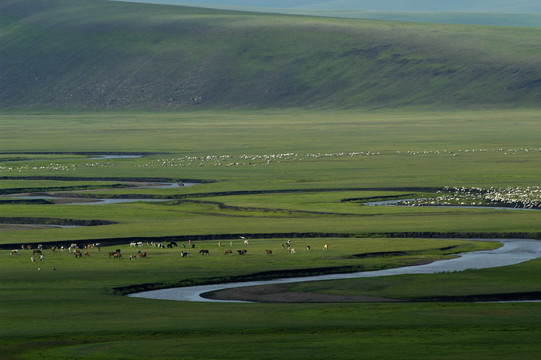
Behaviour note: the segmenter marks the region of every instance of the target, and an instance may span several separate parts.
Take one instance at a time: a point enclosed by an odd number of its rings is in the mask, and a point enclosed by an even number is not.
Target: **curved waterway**
[[[119,198],[71,198],[72,200],[65,203],[69,205],[100,205],[113,204],[137,202],[158,202],[169,201],[172,199],[133,198],[125,199]],[[70,198],[67,196],[39,195],[27,195],[23,196],[13,195],[9,195],[5,198],[17,199],[36,200],[49,200],[53,201],[58,200],[65,200]],[[159,189],[183,187],[197,185],[197,183],[182,183],[182,185],[178,183],[149,183],[138,187],[141,188],[148,188]]]
[[[482,241],[497,241],[503,244],[500,248],[488,251],[480,251],[462,254],[458,257],[453,259],[436,261],[429,264],[373,271],[342,274],[335,274],[305,277],[299,277],[260,281],[242,282],[166,289],[143,292],[127,295],[133,297],[153,299],[201,302],[243,302],[239,301],[213,300],[204,298],[202,294],[214,291],[226,289],[250,286],[280,284],[313,281],[346,279],[375,277],[412,274],[431,274],[443,272],[451,272],[504,266],[516,264],[541,257],[541,241],[525,239],[505,239],[491,240],[486,239]]]
[[[534,211],[538,211],[541,209],[533,208],[505,207],[501,206],[490,206],[468,205],[418,205],[414,207],[437,208],[448,208],[471,209],[480,209],[503,210],[517,210]],[[375,201],[369,202],[365,202],[362,204],[369,206],[387,206],[408,207],[413,205],[404,205],[400,204],[401,202],[414,201],[419,199],[394,199],[392,200]]]

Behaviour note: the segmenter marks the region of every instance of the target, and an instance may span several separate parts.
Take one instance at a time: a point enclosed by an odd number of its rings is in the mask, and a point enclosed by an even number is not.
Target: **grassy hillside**
[[[426,0],[411,0],[407,1],[401,0],[275,0],[270,2],[266,0],[120,0],[124,1],[184,5],[226,7],[252,7],[282,9],[334,10],[363,10],[394,11],[423,11],[488,12],[511,13],[524,13],[541,12],[541,5],[538,0],[457,0],[450,2]]]
[[[513,1],[509,0],[495,1],[455,1],[451,2],[419,0],[415,1],[389,0],[346,0],[328,1],[300,0],[269,1],[221,0],[115,0],[119,1],[204,7],[247,11],[348,18],[420,22],[435,23],[533,27],[541,27],[541,3],[535,0]]]
[[[400,23],[258,14],[169,6],[110,2],[98,0],[5,0],[0,5],[0,109],[112,109],[275,108],[336,108],[437,107],[448,108],[508,106],[537,107],[541,98],[540,29],[501,28]]]

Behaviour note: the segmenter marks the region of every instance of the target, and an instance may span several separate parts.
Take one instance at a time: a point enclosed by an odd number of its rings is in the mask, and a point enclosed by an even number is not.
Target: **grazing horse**
[[[225,251],[225,255],[232,254],[232,250],[229,249]]]
[[[209,255],[209,250],[205,249],[203,249],[198,252],[202,255]]]
[[[112,257],[116,254],[118,253],[115,252],[110,252],[108,253],[109,257]]]
[[[120,253],[116,252],[115,252],[113,256],[115,258],[122,258],[122,255]]]
[[[33,250],[33,254],[42,254],[41,250]]]
[[[82,255],[80,251],[78,250],[77,250],[73,253],[75,254],[75,258],[80,257],[82,258]]]
[[[11,250],[10,256],[11,255],[18,254],[18,250]]]
[[[189,254],[189,252],[185,252],[181,251],[181,256],[183,257],[187,257]]]
[[[238,250],[236,251],[240,254],[238,255],[244,255],[248,252],[247,251],[246,249],[241,249],[243,250]]]
[[[141,252],[143,253],[139,252],[138,254],[140,258],[146,258],[147,256],[146,250],[145,252]]]
[[[89,252],[85,250],[84,253],[85,256],[89,257]]]
[[[272,255],[272,250],[266,250],[266,254],[268,255]]]

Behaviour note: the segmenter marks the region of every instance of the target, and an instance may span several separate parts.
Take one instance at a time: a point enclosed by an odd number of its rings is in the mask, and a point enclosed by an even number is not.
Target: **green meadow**
[[[359,358],[444,359],[470,355],[482,358],[536,358],[541,350],[538,345],[540,312],[537,303],[474,303],[474,298],[536,298],[541,291],[538,279],[540,260],[502,268],[438,274],[292,284],[275,291],[305,294],[364,297],[394,301],[289,303],[192,303],[124,297],[136,290],[242,280],[372,270],[430,262],[455,256],[459,252],[495,248],[498,243],[470,241],[470,237],[539,237],[540,212],[479,208],[367,206],[366,200],[430,198],[446,187],[535,187],[540,176],[537,110],[512,111],[388,112],[238,111],[234,112],[150,113],[1,114],[0,196],[1,276],[1,357],[7,359],[129,359],[328,358]],[[106,205],[70,204],[59,200],[15,202],[15,193],[66,194],[79,199],[133,198],[141,201]],[[179,244],[172,249],[143,246],[148,258],[129,259],[138,250],[128,245],[133,240]],[[153,180],[194,182],[198,185],[170,188],[135,187],[134,182]],[[60,245],[102,243],[80,259]],[[45,225],[95,220],[109,221],[107,225],[60,228]],[[43,244],[44,261],[31,262],[32,251],[20,247]],[[136,158],[99,159],[91,153],[145,154]],[[280,246],[288,239],[296,250],[295,255]],[[108,253],[121,248],[122,259],[109,258]],[[246,236],[251,244],[243,246],[240,236]],[[249,250],[244,257],[235,252],[242,248]],[[208,257],[197,253],[201,249],[210,250]]]
[[[539,28],[450,25],[267,14],[94,0],[5,0],[0,6],[0,359],[340,359],[538,359],[540,354],[541,314],[539,303],[517,300],[541,300],[541,259],[490,269],[291,284],[250,289],[267,301],[245,303],[154,300],[125,296],[138,291],[194,285],[386,269],[450,259],[466,252],[497,249],[500,243],[485,239],[541,239],[541,154]],[[401,206],[371,206],[370,202],[390,200],[408,202]],[[80,247],[81,258],[68,249],[73,243]]]

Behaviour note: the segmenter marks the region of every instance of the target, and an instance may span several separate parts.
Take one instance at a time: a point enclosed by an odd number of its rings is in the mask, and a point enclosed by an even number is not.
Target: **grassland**
[[[368,270],[419,263],[452,256],[457,252],[492,247],[494,243],[459,241],[444,237],[539,237],[541,212],[466,208],[402,207],[374,207],[361,204],[364,199],[432,197],[443,187],[535,187],[540,176],[537,110],[518,110],[430,112],[420,111],[361,112],[355,111],[295,111],[152,113],[5,114],[0,116],[1,151],[0,160],[0,230],[1,317],[1,357],[7,359],[201,359],[227,358],[297,359],[336,356],[346,359],[368,358],[441,359],[463,356],[533,359],[539,355],[539,306],[535,303],[473,303],[463,300],[493,297],[530,298],[541,291],[537,278],[539,260],[504,268],[442,274],[290,285],[278,291],[391,299],[399,302],[274,304],[189,303],[128,298],[121,295],[133,290],[254,278]],[[167,201],[100,205],[76,205],[64,203],[12,203],[12,194],[33,191],[99,198],[132,197],[160,198]],[[77,259],[68,251],[44,249],[45,261],[30,262],[31,250],[20,250],[22,244],[66,245],[102,242],[101,252],[90,248],[88,257]],[[112,224],[71,228],[43,228],[8,224],[15,219],[107,220]],[[201,180],[199,185],[173,188],[139,188],[126,180]],[[128,260],[137,251],[127,245],[134,240],[184,244],[187,248],[162,249],[144,246],[148,258]],[[140,158],[96,159],[90,153],[99,152],[146,154]],[[245,248],[247,256],[224,256],[224,250]],[[293,255],[280,247],[289,238],[298,251]],[[357,257],[353,255],[394,251],[394,256]],[[120,247],[123,259],[111,259],[107,253]],[[249,236],[249,246],[241,245],[240,236]],[[208,258],[197,254],[203,248],[211,250]],[[187,258],[180,258],[180,250],[191,252]],[[9,255],[14,248],[20,249],[18,255]],[[188,239],[197,246],[190,250]]]
[[[432,109],[537,107],[541,93],[539,55],[540,28],[494,27],[372,21],[232,12],[215,10],[91,0],[37,2],[32,0],[6,0],[0,5],[1,47],[0,68],[1,87],[0,108],[12,110],[111,110],[284,109],[306,108],[319,109],[375,109],[405,107],[428,107]]]
[[[277,290],[283,292],[393,300],[389,302],[327,303],[192,303],[131,298],[122,295],[135,290],[260,278],[380,269],[446,259],[462,251],[494,248],[494,242],[467,241],[471,238],[522,237],[541,239],[541,212],[534,210],[434,207],[377,207],[364,205],[367,200],[433,198],[450,188],[491,190],[513,188],[513,195],[529,197],[539,192],[541,149],[539,145],[539,29],[449,26],[272,15],[96,1],[4,1],[0,8],[0,359],[372,359],[540,358],[540,303],[474,303],[472,299],[538,299],[540,259],[502,268],[452,273],[288,285]],[[101,243],[80,259],[59,247]],[[178,243],[179,248],[129,247],[131,241]],[[198,185],[168,188],[147,188],[140,183],[179,181]],[[121,204],[75,204],[101,198],[140,200]],[[15,200],[20,193],[55,195],[56,199]],[[30,261],[37,244],[44,245],[44,260]],[[247,255],[225,256],[225,250],[247,247]],[[98,158],[97,154],[142,155],[128,158]],[[297,249],[295,255],[281,248],[286,239]],[[139,250],[147,251],[147,258],[128,259]],[[118,248],[124,256],[119,260],[108,255]],[[199,255],[199,249],[209,249],[210,256]],[[66,228],[49,227],[55,225],[86,225]],[[241,244],[240,236],[248,237],[250,245]]]

